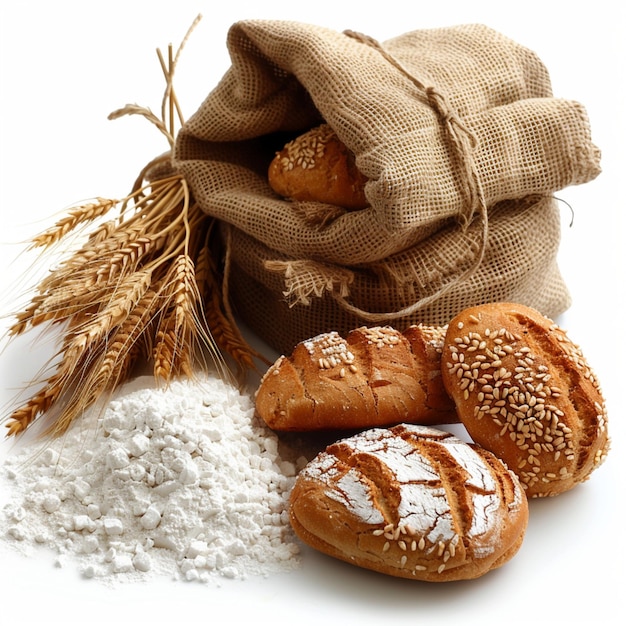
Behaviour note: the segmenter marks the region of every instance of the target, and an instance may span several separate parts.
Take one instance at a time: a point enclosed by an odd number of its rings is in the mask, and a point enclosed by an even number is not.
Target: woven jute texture
[[[588,182],[600,173],[600,152],[592,142],[585,108],[577,102],[553,97],[548,72],[536,54],[486,26],[476,24],[412,31],[380,44],[366,35],[295,22],[253,20],[234,23],[227,36],[232,65],[178,134],[173,159],[174,167],[184,175],[203,210],[223,223],[228,253],[232,258],[228,275],[235,301],[263,339],[269,339],[277,319],[272,312],[264,323],[260,318],[277,307],[289,344],[311,333],[361,323],[395,323],[422,319],[442,323],[465,305],[509,297],[554,315],[569,307],[569,295],[555,264],[559,243],[558,210],[549,195],[567,186]],[[348,212],[279,198],[268,186],[267,165],[286,141],[323,121],[329,123],[355,156],[357,166],[367,178],[368,209]],[[243,306],[247,280],[255,282],[259,307]],[[507,276],[528,273],[506,289]]]

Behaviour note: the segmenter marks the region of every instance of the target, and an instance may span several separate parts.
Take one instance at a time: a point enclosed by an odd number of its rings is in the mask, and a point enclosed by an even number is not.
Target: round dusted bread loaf
[[[465,309],[451,321],[445,337],[442,358],[443,383],[456,405],[458,415],[473,441],[489,450],[504,461],[519,477],[528,497],[553,496],[570,489],[587,478],[603,462],[609,447],[605,402],[597,379],[580,349],[557,324],[532,308],[512,303],[493,303]]]
[[[528,521],[528,503],[518,478],[493,454],[473,444],[466,443],[452,434],[429,426],[401,424],[390,428],[370,429],[332,444],[319,454],[299,473],[290,496],[290,519],[295,532],[309,546],[331,556],[361,567],[398,577],[431,582],[450,581],[476,578],[502,565],[515,555],[522,543]]]
[[[279,195],[295,200],[320,202],[351,210],[366,208],[369,204],[365,196],[364,188],[367,180],[356,167],[354,155],[340,140],[328,124],[322,124],[300,135],[288,143],[274,158],[270,164],[268,172],[268,180],[271,188]]]

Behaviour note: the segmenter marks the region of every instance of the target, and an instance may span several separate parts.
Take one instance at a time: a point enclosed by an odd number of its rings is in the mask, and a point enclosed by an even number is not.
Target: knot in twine
[[[437,114],[446,132],[453,157],[461,171],[458,182],[462,185],[462,190],[466,200],[459,214],[459,221],[466,229],[475,214],[486,214],[486,208],[482,186],[474,160],[474,151],[478,144],[478,140],[471,130],[465,125],[460,117],[442,94],[434,86],[427,86],[418,79],[410,72],[377,41],[370,36],[347,29],[344,34],[376,50],[394,67],[399,71],[422,92],[427,102]]]
[[[327,292],[339,298],[345,298],[349,296],[349,285],[355,280],[352,272],[346,268],[332,266],[311,260],[291,260],[287,261],[269,260],[263,264],[268,271],[283,273],[286,289],[283,294],[291,307],[297,304],[301,304],[306,306],[310,304],[312,297],[321,298]]]

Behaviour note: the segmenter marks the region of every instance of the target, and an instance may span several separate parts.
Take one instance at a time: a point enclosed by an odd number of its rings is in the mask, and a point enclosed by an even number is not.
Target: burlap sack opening
[[[477,215],[484,220],[488,206],[505,199],[517,199],[536,193],[549,194],[571,184],[585,183],[599,173],[599,153],[592,143],[585,109],[576,102],[553,98],[548,73],[535,54],[482,24],[414,31],[380,45],[366,38],[311,25],[278,21],[246,21],[232,25],[227,39],[233,66],[181,130],[177,139],[174,162],[191,186],[197,200],[207,213],[240,229],[271,248],[296,257],[323,259],[338,264],[368,263],[385,258],[430,236],[453,217],[464,227]],[[307,208],[275,196],[267,183],[267,165],[290,134],[302,132],[325,119],[355,154],[358,168],[370,179],[365,191],[371,206],[365,210],[343,213],[328,207],[335,219],[309,221]]]
[[[249,327],[278,352],[290,353],[297,342],[330,330],[345,332],[369,322],[351,307],[373,314],[370,321],[377,319],[401,329],[413,323],[445,324],[461,309],[487,301],[513,301],[525,303],[554,318],[570,306],[570,297],[558,268],[557,255],[560,239],[560,216],[558,202],[547,196],[534,196],[516,201],[504,201],[491,209],[488,243],[482,265],[464,280],[458,280],[459,273],[471,263],[472,255],[466,251],[479,246],[480,234],[478,226],[471,227],[464,233],[452,223],[427,240],[380,263],[349,268],[292,259],[265,246],[242,231],[224,223],[221,228],[229,251],[227,262],[229,290],[236,311]],[[406,315],[396,314],[416,302],[436,294],[446,288],[445,295]],[[294,289],[286,294],[285,273],[290,274],[286,284]]]

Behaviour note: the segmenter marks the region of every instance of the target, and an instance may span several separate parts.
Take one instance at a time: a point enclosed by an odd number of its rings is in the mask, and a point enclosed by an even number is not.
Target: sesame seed
[[[334,132],[329,125],[323,124],[301,135],[296,139],[286,144],[284,148],[284,155],[280,160],[283,167],[290,171],[297,167],[304,169],[313,169],[316,163],[316,159],[323,157],[325,151],[325,147],[334,136]]]

